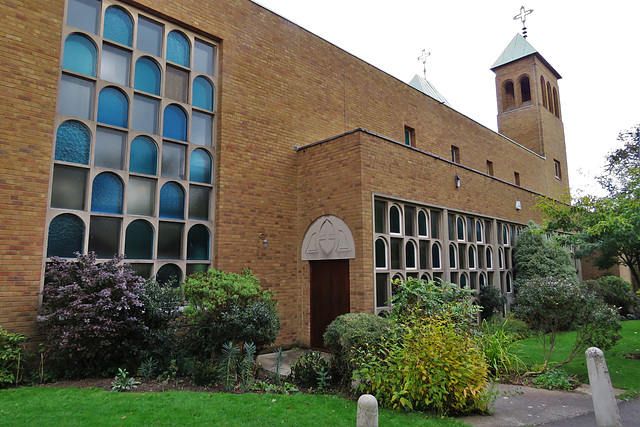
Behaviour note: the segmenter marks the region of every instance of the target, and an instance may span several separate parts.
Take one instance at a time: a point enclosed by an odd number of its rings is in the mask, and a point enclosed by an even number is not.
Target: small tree
[[[514,248],[514,266],[516,279],[520,282],[534,278],[540,278],[553,277],[560,280],[567,280],[573,283],[578,283],[578,279],[575,267],[569,253],[566,249],[555,243],[548,240],[542,229],[531,222],[520,234]]]
[[[477,300],[478,304],[481,308],[481,316],[482,320],[488,319],[495,314],[503,312],[504,306],[506,299],[502,294],[498,288],[490,284],[484,284],[480,286]]]
[[[561,366],[571,361],[575,355],[591,346],[597,346],[604,350],[608,349],[613,346],[621,336],[619,332],[621,328],[616,311],[587,291],[586,287],[574,283],[568,280],[559,280],[552,278],[534,278],[521,283],[516,298],[516,304],[514,310],[515,315],[526,322],[531,329],[541,334],[543,342],[543,355],[544,361],[542,370],[546,369],[551,358],[558,334],[562,331],[576,329],[576,340],[572,351],[565,361],[560,362],[556,367]]]

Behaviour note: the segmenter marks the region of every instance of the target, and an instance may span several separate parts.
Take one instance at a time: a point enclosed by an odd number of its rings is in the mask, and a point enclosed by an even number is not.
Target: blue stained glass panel
[[[135,220],[129,224],[126,231],[125,246],[125,254],[128,259],[151,259],[153,254],[153,228],[149,222],[142,220]]]
[[[91,139],[91,133],[83,123],[71,120],[63,123],[58,127],[56,138],[55,160],[70,162],[81,164],[89,164]]]
[[[184,219],[184,209],[185,195],[181,186],[176,183],[170,182],[162,186],[160,193],[160,209],[159,216],[163,218],[180,219]]]
[[[122,44],[130,47],[132,46],[133,30],[133,23],[129,15],[121,8],[113,6],[109,6],[105,12],[104,29],[104,36],[105,38]]]
[[[156,175],[157,171],[157,145],[149,138],[144,136],[140,136],[132,140],[130,156],[130,171],[132,172],[152,175]]]
[[[101,8],[101,2],[98,0],[68,0],[67,25],[69,25],[94,34],[98,33],[98,28],[99,16]]]
[[[80,218],[72,214],[61,214],[54,218],[51,222],[49,226],[47,249],[47,257],[56,256],[66,258],[71,258],[75,257],[75,252],[82,252],[84,241],[84,224]]]
[[[161,72],[157,64],[152,60],[143,56],[136,62],[135,77],[135,89],[145,92],[157,95],[160,95]]]
[[[117,214],[122,214],[123,208],[123,184],[120,178],[112,173],[106,172],[98,175],[94,178],[92,194],[91,211],[95,212]]]
[[[126,95],[118,89],[111,87],[105,87],[100,93],[98,103],[98,122],[126,128],[128,124],[128,108],[129,104]]]
[[[165,137],[183,141],[187,141],[187,116],[183,109],[177,105],[173,104],[166,107],[164,112],[163,135]]]
[[[213,95],[214,93],[212,84],[204,77],[199,76],[194,79],[193,86],[193,105],[199,108],[202,108],[213,112]]]
[[[209,258],[210,234],[208,230],[204,225],[199,224],[192,227],[188,232],[187,245],[187,260],[208,260]]]
[[[197,149],[192,152],[190,159],[190,180],[197,182],[211,184],[211,176],[212,162],[208,153],[202,149]]]
[[[169,33],[167,39],[167,60],[186,67],[190,67],[190,46],[186,37],[181,33],[174,30]]]
[[[78,34],[70,34],[65,41],[63,61],[63,69],[72,71],[89,76],[96,77],[97,50],[95,45],[85,36]]]

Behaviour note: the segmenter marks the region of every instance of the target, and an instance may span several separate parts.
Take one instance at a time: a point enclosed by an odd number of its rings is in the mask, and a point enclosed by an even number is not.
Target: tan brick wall
[[[0,108],[2,114],[0,125],[0,323],[7,331],[24,333],[31,337],[35,336],[35,319],[40,285],[45,218],[48,190],[48,181],[52,150],[51,145],[57,88],[63,1],[46,2],[0,2],[0,13],[3,17],[0,29]]]
[[[300,261],[301,237],[314,219],[323,214],[334,214],[345,220],[356,237],[358,258],[350,262],[353,310],[366,310],[373,307],[373,272],[371,191],[525,222],[530,218],[531,193],[361,132],[297,153],[293,147],[307,145],[360,127],[401,142],[405,124],[415,129],[417,148],[450,159],[450,145],[459,146],[462,165],[485,172],[487,159],[493,161],[495,177],[513,183],[515,171],[520,174],[522,186],[537,192],[550,193],[549,162],[284,19],[247,0],[206,0],[198,2],[183,0],[140,0],[134,5],[221,41],[217,111],[215,267],[233,272],[249,266],[266,287],[275,290],[283,318],[283,330],[278,343],[292,343],[308,341],[308,266]],[[38,300],[50,163],[54,111],[59,71],[63,1],[32,0],[20,3],[1,3],[0,10],[7,18],[0,47],[3,96],[1,179],[0,239],[2,308],[0,322],[33,334],[33,316]],[[318,181],[328,182],[344,196],[327,198],[331,186],[318,192]],[[563,131],[561,125],[547,129],[550,138],[558,138]],[[463,186],[455,191],[452,177],[458,173]],[[260,232],[268,236],[268,248],[263,250]],[[515,212],[515,200],[522,200],[524,210]],[[567,161],[558,150],[559,160]]]

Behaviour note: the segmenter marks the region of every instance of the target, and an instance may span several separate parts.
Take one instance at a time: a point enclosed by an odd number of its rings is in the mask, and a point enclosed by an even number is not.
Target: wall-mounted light
[[[461,180],[459,175],[456,175],[455,178],[455,186],[456,188],[460,188],[461,184]]]
[[[515,204],[516,210],[521,210],[522,208],[521,201],[516,201],[516,206]]]
[[[259,236],[260,240],[262,240],[262,245],[263,249],[267,249],[268,245],[268,242],[265,234],[264,233],[260,233]]]

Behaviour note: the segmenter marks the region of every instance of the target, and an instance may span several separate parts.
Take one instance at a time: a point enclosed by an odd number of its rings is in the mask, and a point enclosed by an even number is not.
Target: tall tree
[[[597,179],[609,193],[606,197],[585,196],[571,202],[569,195],[562,203],[549,199],[541,199],[537,205],[545,215],[545,230],[550,231],[560,230],[571,233],[559,236],[565,243],[574,246],[578,257],[592,256],[596,266],[601,269],[610,268],[619,263],[629,267],[633,280],[634,291],[638,291],[640,280],[640,151],[640,124],[620,134],[619,138],[625,146],[610,153],[606,158],[605,173]]]

